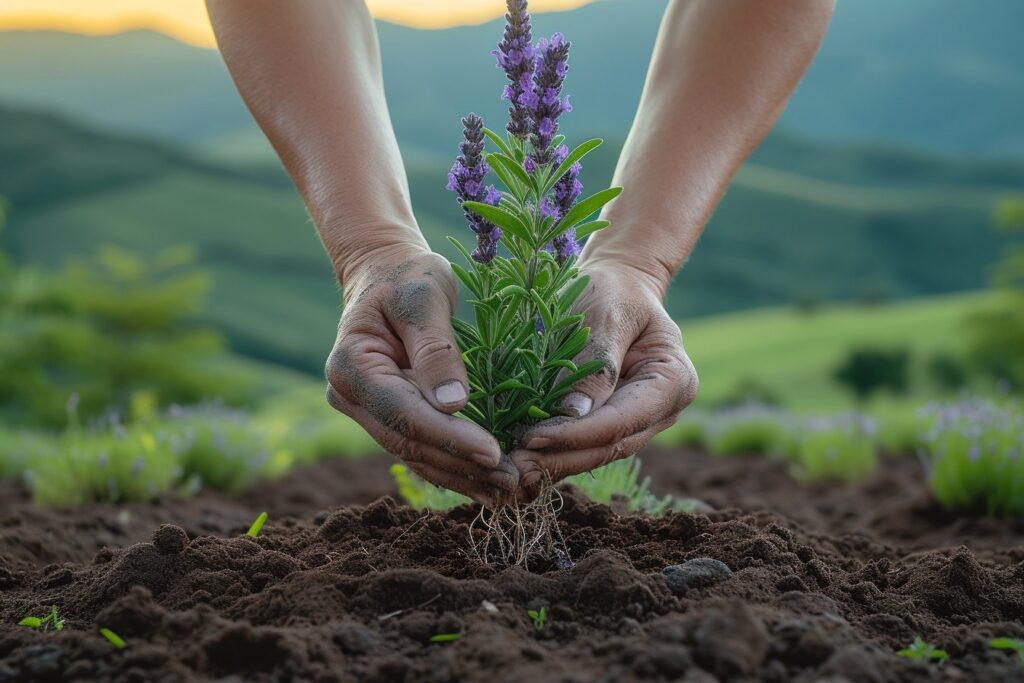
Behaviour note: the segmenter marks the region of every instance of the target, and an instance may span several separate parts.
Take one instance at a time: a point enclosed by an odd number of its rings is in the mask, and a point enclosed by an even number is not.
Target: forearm
[[[611,261],[628,264],[650,275],[652,281],[662,291],[691,252],[705,224],[739,166],[773,126],[824,37],[834,0],[672,0],[662,23],[637,115],[616,168],[614,184],[625,188],[621,196],[606,208],[604,217],[612,222],[612,227],[593,236],[582,257],[592,263]]]
[[[338,274],[344,284],[346,273],[376,250],[397,244],[425,245],[412,213],[407,181],[386,106],[376,34],[368,12],[362,0],[287,0],[206,0],[220,50],[243,99],[266,134],[303,197]]]

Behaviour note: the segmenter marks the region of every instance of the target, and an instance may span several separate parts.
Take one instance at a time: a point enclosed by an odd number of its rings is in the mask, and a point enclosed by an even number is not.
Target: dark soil
[[[794,483],[781,464],[759,458],[713,458],[699,454],[651,451],[643,456],[658,490],[696,496],[718,508],[707,514],[623,515],[567,491],[561,525],[575,566],[566,570],[487,569],[467,555],[471,508],[425,515],[379,495],[390,489],[385,460],[334,461],[301,471],[235,499],[213,494],[149,505],[95,506],[68,511],[35,511],[17,486],[0,489],[0,681],[80,680],[173,681],[198,680],[317,681],[791,681],[1024,681],[1024,670],[1010,654],[986,647],[992,635],[1024,637],[1024,536],[1014,523],[949,518],[929,505],[912,460],[893,461],[871,482],[847,487]],[[918,635],[950,652],[946,665],[914,662],[893,654]],[[41,633],[13,625],[23,616],[47,612],[55,604],[68,624],[60,633]],[[266,508],[272,515],[259,539],[242,536],[255,515]],[[96,633],[107,626],[129,642],[119,651]],[[526,612],[544,606],[550,618],[545,628],[536,630]],[[432,635],[462,633],[454,643],[431,643]]]

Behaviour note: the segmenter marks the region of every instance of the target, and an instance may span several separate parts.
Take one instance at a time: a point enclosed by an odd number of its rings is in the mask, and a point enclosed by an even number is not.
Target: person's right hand
[[[344,305],[335,345],[326,364],[328,403],[364,427],[383,448],[405,461],[411,469],[432,483],[463,493],[481,504],[493,507],[497,500],[518,487],[518,473],[491,434],[470,421],[451,416],[467,403],[467,376],[450,322],[457,298],[457,286],[449,263],[442,257],[414,244],[379,249],[345,274]]]

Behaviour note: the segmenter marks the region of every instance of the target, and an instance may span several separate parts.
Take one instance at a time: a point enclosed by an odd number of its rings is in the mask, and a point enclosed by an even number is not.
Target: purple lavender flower
[[[527,0],[507,0],[506,26],[503,39],[492,53],[496,58],[498,66],[504,70],[510,83],[504,87],[502,98],[512,103],[509,109],[510,120],[506,127],[509,134],[523,141],[529,136],[531,125],[531,111],[535,108],[532,81],[536,62],[531,29],[530,16],[527,10]]]
[[[533,124],[531,140],[533,148],[532,156],[538,165],[549,164],[554,156],[549,147],[558,130],[558,119],[561,113],[571,111],[571,107],[568,97],[560,98],[562,85],[568,68],[568,57],[571,44],[565,40],[561,33],[555,33],[550,40],[540,39],[538,46],[540,57],[534,77],[533,97],[525,98],[531,105]]]
[[[494,205],[500,203],[501,193],[492,186],[484,187],[484,180],[490,169],[483,156],[484,140],[482,119],[475,114],[471,113],[462,119],[464,129],[464,140],[460,145],[460,153],[449,172],[447,188],[456,193],[457,201],[461,204],[467,201],[485,202]],[[497,243],[502,235],[502,231],[492,223],[464,207],[464,214],[471,228],[478,238],[478,245],[471,255],[480,263],[489,263],[496,257]]]
[[[577,161],[553,186],[554,204],[552,208],[554,221],[561,220],[571,209],[582,192],[583,186],[579,179],[581,167]],[[575,236],[575,226],[553,240],[552,244],[553,250],[560,264],[564,262],[569,258],[580,254],[580,248]],[[568,156],[568,149],[562,145],[554,151],[553,162],[558,165]],[[549,202],[546,197],[545,203]],[[544,209],[542,204],[542,214]]]

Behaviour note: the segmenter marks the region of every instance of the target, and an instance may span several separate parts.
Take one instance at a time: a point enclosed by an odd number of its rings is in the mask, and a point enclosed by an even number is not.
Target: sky
[[[139,28],[153,29],[173,36],[187,43],[207,47],[214,46],[213,36],[207,19],[203,0],[0,0],[0,30],[27,29],[46,29],[88,34],[109,34]],[[462,24],[479,23],[503,15],[505,4],[503,0],[366,0],[375,17],[403,24],[425,28],[439,28]],[[531,0],[530,11],[547,11],[577,7],[594,0]]]

